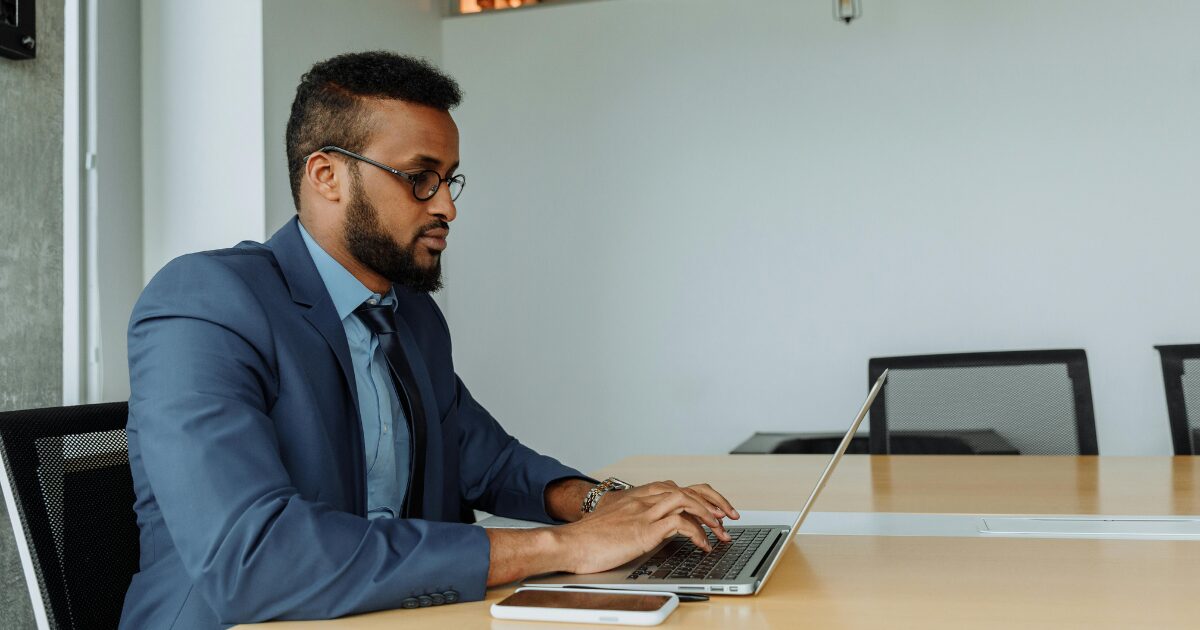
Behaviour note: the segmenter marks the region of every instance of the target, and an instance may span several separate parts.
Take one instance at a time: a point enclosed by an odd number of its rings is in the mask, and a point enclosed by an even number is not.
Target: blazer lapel
[[[299,231],[298,218],[293,218],[271,237],[267,244],[274,252],[294,303],[309,307],[303,316],[322,336],[336,357],[353,405],[352,413],[346,419],[330,419],[335,422],[348,423],[350,427],[339,425],[339,429],[357,437],[356,446],[353,451],[356,455],[356,470],[365,470],[362,429],[358,416],[359,403],[348,343],[343,325],[339,318],[328,292],[309,254]],[[366,499],[365,479],[358,475],[358,494],[364,506]]]
[[[324,338],[337,358],[338,362],[357,408],[357,394],[348,343],[343,325],[338,316],[328,292],[310,256],[299,232],[297,219],[293,218],[266,243],[274,252],[288,285],[293,302],[310,307],[304,316]]]

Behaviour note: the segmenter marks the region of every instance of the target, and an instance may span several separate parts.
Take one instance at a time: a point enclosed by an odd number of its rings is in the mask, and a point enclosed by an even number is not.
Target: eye
[[[431,193],[436,190],[440,183],[440,177],[435,173],[431,171],[427,171],[425,174],[425,188]]]
[[[440,183],[440,176],[434,171],[427,170],[416,175],[414,181],[415,190],[419,198],[423,199],[431,197],[436,191]]]

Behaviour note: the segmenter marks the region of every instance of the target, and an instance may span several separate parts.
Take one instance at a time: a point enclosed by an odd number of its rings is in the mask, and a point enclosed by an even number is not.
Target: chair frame
[[[870,358],[868,366],[869,383],[873,383],[885,369],[922,369],[968,367],[994,367],[1028,365],[1065,364],[1072,384],[1079,455],[1098,455],[1094,410],[1086,352],[1081,349],[980,352],[882,357]],[[886,408],[886,385],[879,393],[870,411],[870,450],[872,454],[885,455],[890,453],[890,437]]]
[[[76,434],[125,429],[128,403],[119,402],[75,406],[69,423],[63,419],[41,416],[38,412],[49,412],[63,407],[14,411],[0,413],[0,481],[37,626],[41,630],[50,628],[48,610],[53,609],[56,620],[69,613],[69,594],[51,589],[46,585],[65,583],[62,567],[45,559],[56,558],[57,554],[45,506],[36,504],[43,498],[36,470],[18,470],[9,463],[15,453],[36,450],[36,440]]]
[[[1200,358],[1200,344],[1154,345],[1160,354],[1171,436],[1175,455],[1196,455],[1189,432],[1189,426],[1182,378],[1184,373],[1183,362],[1187,359]]]

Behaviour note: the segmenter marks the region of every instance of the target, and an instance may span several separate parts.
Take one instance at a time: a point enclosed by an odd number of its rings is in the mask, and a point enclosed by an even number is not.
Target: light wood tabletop
[[[694,628],[760,627],[765,628],[961,628],[965,627],[1114,628],[1197,628],[1196,588],[1200,583],[1200,541],[1130,540],[1064,540],[1023,538],[799,535],[759,596],[714,596],[711,602],[682,604],[663,626]],[[988,514],[1200,515],[1200,457],[846,456],[814,508],[818,511]],[[709,482],[741,509],[799,509],[828,458],[814,455],[634,456],[594,473],[601,478],[612,474],[634,483],[669,478],[681,484]],[[487,600],[424,609],[387,611],[322,622],[280,622],[263,625],[273,630],[413,628],[504,628],[537,630],[555,624],[494,620],[487,608],[514,590],[509,586],[489,590]],[[604,627],[567,624],[563,628]]]

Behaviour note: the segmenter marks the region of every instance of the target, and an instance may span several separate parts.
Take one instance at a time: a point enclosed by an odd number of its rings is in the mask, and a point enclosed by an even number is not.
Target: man
[[[454,374],[446,322],[428,293],[440,287],[440,260],[465,180],[458,173],[458,130],[449,112],[461,99],[455,82],[420,60],[378,52],[344,55],[316,65],[300,81],[285,139],[297,216],[266,242],[183,256],[157,273],[134,308],[129,331],[131,388],[128,441],[141,537],[141,565],[128,590],[121,625],[127,628],[206,628],[271,619],[326,618],[373,610],[482,599],[487,587],[550,571],[594,572],[616,567],[679,533],[707,548],[702,523],[727,540],[719,519],[738,515],[723,497],[706,485],[682,488],[665,481],[618,491],[521,445],[501,428]],[[518,532],[487,530],[469,524],[473,509],[561,525]]]

